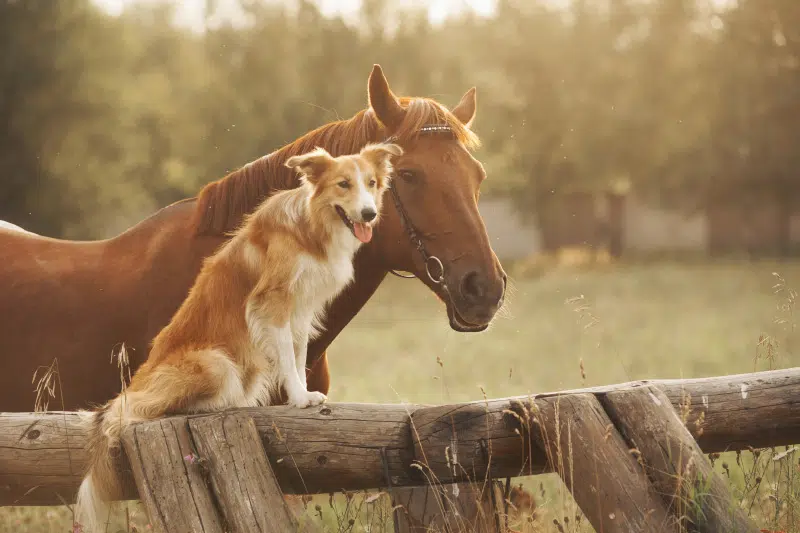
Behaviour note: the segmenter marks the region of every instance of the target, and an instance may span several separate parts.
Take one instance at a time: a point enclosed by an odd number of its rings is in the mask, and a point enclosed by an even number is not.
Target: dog
[[[88,427],[89,468],[79,489],[76,506],[76,522],[91,532],[100,531],[98,519],[108,511],[107,503],[119,497],[119,484],[113,465],[112,451],[119,447],[120,434],[128,424],[177,413],[203,412],[275,403],[283,388],[289,405],[301,408],[317,405],[327,400],[324,394],[307,390],[305,369],[308,340],[316,335],[325,306],[353,279],[353,257],[362,244],[370,241],[392,173],[392,158],[403,154],[402,148],[395,144],[369,144],[357,154],[334,157],[321,148],[288,159],[285,164],[299,173],[301,186],[269,196],[248,218],[228,242],[205,262],[188,296],[167,326],[156,336],[146,362],[138,369],[126,390],[94,412],[83,412],[83,418]]]

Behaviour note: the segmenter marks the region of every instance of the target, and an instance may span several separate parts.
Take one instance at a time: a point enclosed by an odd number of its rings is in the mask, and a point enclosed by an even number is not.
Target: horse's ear
[[[398,127],[402,122],[405,112],[397,98],[390,89],[388,82],[380,66],[381,65],[375,64],[369,78],[368,85],[368,92],[369,104],[379,121],[388,129],[393,129]]]
[[[330,167],[334,160],[332,156],[323,148],[317,147],[316,149],[305,154],[293,156],[286,160],[285,166],[293,169],[301,174],[301,179],[307,181],[312,184],[316,184],[320,176]]]
[[[467,91],[452,112],[455,117],[467,127],[470,127],[475,117],[477,104],[476,99],[476,88],[473,87]]]

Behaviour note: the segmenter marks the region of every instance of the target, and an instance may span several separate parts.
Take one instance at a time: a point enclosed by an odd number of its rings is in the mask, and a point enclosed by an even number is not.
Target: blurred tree
[[[796,140],[800,134],[800,5],[790,0],[741,0],[735,8],[721,15],[722,31],[712,56],[715,66],[713,80],[717,95],[711,118],[715,142],[708,145],[712,147],[709,195],[710,201],[725,201],[739,204],[773,202],[777,206],[779,250],[785,255],[790,249],[790,214],[800,208],[800,179],[797,175],[800,159]],[[759,209],[760,205],[751,205],[751,209]]]
[[[0,1],[0,173],[2,180],[0,191],[0,217],[37,231],[56,232],[64,217],[74,217],[82,207],[71,203],[65,199],[66,185],[54,176],[42,158],[56,147],[55,138],[66,133],[73,123],[91,113],[94,106],[80,97],[80,91],[85,75],[88,58],[81,46],[79,35],[90,21],[92,14],[83,1],[71,0],[57,3],[44,0]]]
[[[404,8],[397,0],[365,0],[355,20],[324,17],[315,1],[206,0],[206,27],[200,32],[174,26],[175,0],[134,4],[117,17],[100,12],[89,0],[0,1],[0,217],[55,236],[99,237],[118,232],[163,205],[194,192],[202,185],[326,122],[348,116],[366,105],[365,76],[373,62],[384,64],[398,93],[428,95],[452,106],[469,86],[478,85],[480,105],[476,127],[485,144],[479,155],[489,171],[486,192],[510,194],[523,213],[541,218],[557,208],[556,197],[568,191],[604,191],[623,184],[650,201],[691,210],[725,198],[747,197],[754,188],[778,198],[787,214],[799,181],[794,176],[800,154],[793,148],[800,124],[800,4],[794,0],[741,0],[715,12],[708,0],[575,0],[562,10],[543,0],[499,0],[493,18],[464,13],[433,25],[422,8]],[[231,19],[220,15],[232,9],[242,16]]]

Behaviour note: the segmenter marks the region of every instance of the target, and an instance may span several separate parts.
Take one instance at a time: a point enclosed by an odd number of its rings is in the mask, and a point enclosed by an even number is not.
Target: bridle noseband
[[[426,272],[431,282],[441,286],[443,291],[449,296],[449,291],[445,281],[445,271],[442,261],[436,256],[428,253],[420,236],[418,231],[413,224],[399,197],[397,190],[394,185],[397,176],[392,176],[392,183],[389,189],[402,224],[410,241],[419,252],[424,262]],[[452,134],[452,129],[446,125],[426,125],[419,129],[421,134],[432,133],[448,133]],[[402,274],[393,269],[389,269],[390,273],[400,278],[409,279],[417,277],[413,274],[407,275]],[[439,273],[438,276],[434,276],[431,271],[431,265],[436,265]],[[393,136],[386,139],[384,142],[389,143],[397,140],[397,136]]]

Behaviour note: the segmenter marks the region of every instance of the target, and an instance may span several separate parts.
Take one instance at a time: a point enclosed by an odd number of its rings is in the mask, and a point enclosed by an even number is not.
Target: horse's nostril
[[[370,222],[376,218],[377,214],[377,213],[374,209],[370,208],[365,208],[361,210],[362,219],[366,222]]]
[[[477,300],[483,298],[486,292],[486,288],[485,283],[482,282],[478,273],[474,271],[468,273],[462,278],[461,287],[461,293],[466,299]]]

